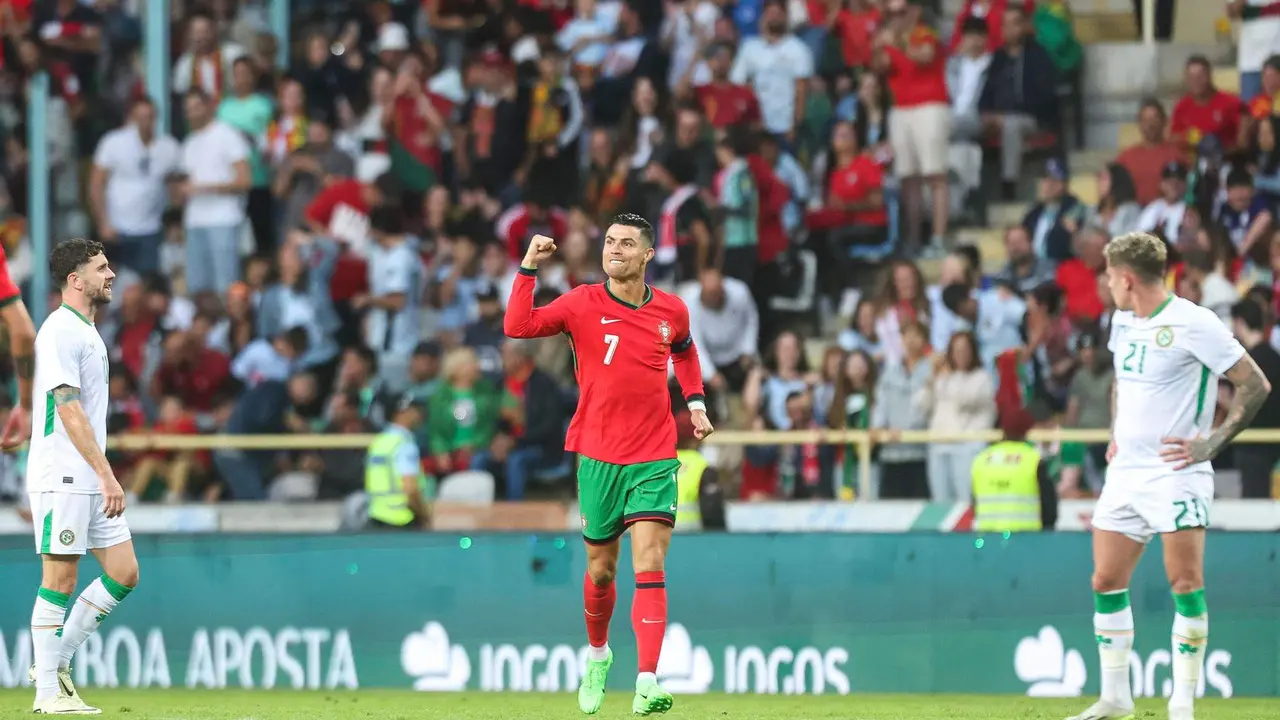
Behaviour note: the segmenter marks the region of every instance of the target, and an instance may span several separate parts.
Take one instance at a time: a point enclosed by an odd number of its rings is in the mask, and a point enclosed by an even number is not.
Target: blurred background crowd
[[[1112,377],[1102,248],[1112,235],[1153,231],[1170,245],[1169,287],[1228,322],[1276,384],[1280,379],[1275,320],[1280,304],[1280,154],[1275,113],[1280,80],[1280,32],[1241,47],[1241,95],[1217,90],[1208,58],[1187,61],[1183,97],[1146,99],[1121,150],[1082,170],[1082,47],[1066,0],[964,0],[952,15],[936,3],[892,0],[444,0],[344,3],[295,0],[289,64],[282,64],[263,6],[250,0],[172,1],[173,58],[167,134],[142,86],[140,0],[0,0],[1,239],[17,280],[32,274],[26,231],[26,77],[48,69],[54,238],[85,234],[101,239],[117,272],[116,299],[98,323],[113,352],[112,432],[353,434],[375,432],[401,417],[407,394],[422,411],[411,416],[425,477],[472,469],[494,476],[497,499],[574,496],[573,463],[561,447],[576,398],[573,355],[563,338],[513,342],[502,334],[502,311],[527,240],[537,232],[558,238],[559,255],[539,272],[537,303],[602,278],[599,240],[614,213],[639,212],[658,229],[650,280],[686,299],[716,426],[728,429],[874,429],[872,496],[959,501],[969,498],[969,466],[984,443],[896,443],[903,430],[955,435],[999,427],[1108,428]],[[143,501],[340,498],[364,486],[363,450],[323,448],[313,451],[115,452],[117,475]],[[854,498],[859,467],[852,447],[802,446],[702,449],[734,498]],[[1052,449],[1059,495],[1085,497],[1101,488],[1105,447],[1066,444]],[[1271,497],[1275,448],[1239,446],[1219,464],[1240,468],[1245,497]],[[1268,405],[1256,425],[1280,428],[1280,408]],[[5,483],[14,494],[20,459],[5,459]],[[1235,2],[1248,21],[1280,23]]]

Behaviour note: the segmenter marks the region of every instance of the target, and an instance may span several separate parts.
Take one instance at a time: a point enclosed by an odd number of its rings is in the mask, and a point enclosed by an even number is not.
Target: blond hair
[[[1167,246],[1162,239],[1152,234],[1143,232],[1132,232],[1112,239],[1105,247],[1104,252],[1109,266],[1120,267],[1133,271],[1145,284],[1161,282],[1165,276],[1167,260]]]
[[[465,365],[478,363],[478,357],[474,350],[469,347],[458,347],[447,352],[442,360],[441,375],[448,383],[454,382],[461,367]]]

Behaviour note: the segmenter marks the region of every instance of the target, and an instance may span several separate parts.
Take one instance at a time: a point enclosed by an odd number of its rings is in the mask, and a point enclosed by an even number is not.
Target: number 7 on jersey
[[[603,339],[608,346],[608,349],[604,358],[603,363],[605,365],[610,365],[618,346],[619,340],[619,336],[614,334],[606,334]]]

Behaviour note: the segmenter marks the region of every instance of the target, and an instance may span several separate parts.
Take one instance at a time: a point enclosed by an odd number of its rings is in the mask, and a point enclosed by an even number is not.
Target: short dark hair
[[[242,64],[246,64],[256,77],[257,69],[252,59],[247,55],[245,56],[241,56],[235,59],[232,64],[232,69]]]
[[[971,292],[969,288],[962,283],[954,283],[943,288],[941,296],[944,306],[954,314],[958,314],[964,302],[971,297]]]
[[[1228,189],[1236,187],[1254,187],[1254,178],[1247,169],[1243,167],[1233,167],[1229,172],[1226,179],[1226,186]]]
[[[1232,319],[1241,322],[1251,331],[1260,332],[1264,329],[1265,320],[1263,308],[1253,301],[1246,299],[1235,303],[1230,310]]]
[[[952,253],[966,258],[972,270],[976,273],[981,273],[982,265],[981,251],[976,245],[969,243],[964,243],[953,248]]]
[[[294,352],[299,355],[303,354],[308,349],[309,343],[308,333],[305,327],[299,326],[289,328],[280,336]]]
[[[1157,111],[1161,118],[1167,118],[1167,112],[1162,102],[1156,97],[1149,96],[1142,99],[1140,104],[1139,113],[1148,109],[1153,109]]]
[[[79,237],[65,240],[57,244],[50,253],[49,260],[50,271],[59,290],[65,289],[68,276],[77,271],[97,255],[104,253],[104,246],[99,242],[85,238]]]
[[[190,99],[195,98],[206,104],[210,104],[212,101],[211,97],[206,91],[199,87],[190,87],[184,95],[184,101]]]
[[[989,28],[987,23],[984,19],[975,17],[969,17],[963,23],[961,27],[961,35],[975,34],[983,36],[988,36],[989,32]]]
[[[654,230],[651,224],[645,219],[639,215],[632,213],[623,213],[615,216],[611,221],[610,225],[619,225],[634,228],[640,231],[641,240],[646,243],[649,247],[653,247],[655,243]]]
[[[1204,68],[1206,72],[1212,72],[1212,65],[1208,57],[1202,54],[1196,54],[1189,57],[1186,62],[1186,67],[1189,68],[1194,65],[1198,65]]]

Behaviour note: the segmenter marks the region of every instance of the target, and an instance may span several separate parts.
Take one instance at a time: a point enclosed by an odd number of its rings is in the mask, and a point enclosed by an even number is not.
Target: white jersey
[[[40,328],[35,343],[35,365],[33,395],[32,437],[27,463],[27,490],[32,493],[51,492],[86,494],[100,494],[99,478],[72,443],[55,407],[53,390],[63,385],[79,389],[81,405],[87,416],[97,444],[105,450],[107,437],[106,426],[108,411],[108,351],[95,326],[77,311],[64,304],[49,315]]]
[[[1178,471],[1159,455],[1166,437],[1188,439],[1211,432],[1217,400],[1217,379],[1242,359],[1245,350],[1215,313],[1180,297],[1172,296],[1149,317],[1141,319],[1128,310],[1114,312],[1108,348],[1114,355],[1116,403],[1113,433],[1117,454],[1108,468],[1108,479],[1131,477],[1122,471],[1155,472],[1162,476],[1212,472],[1209,461]]]

